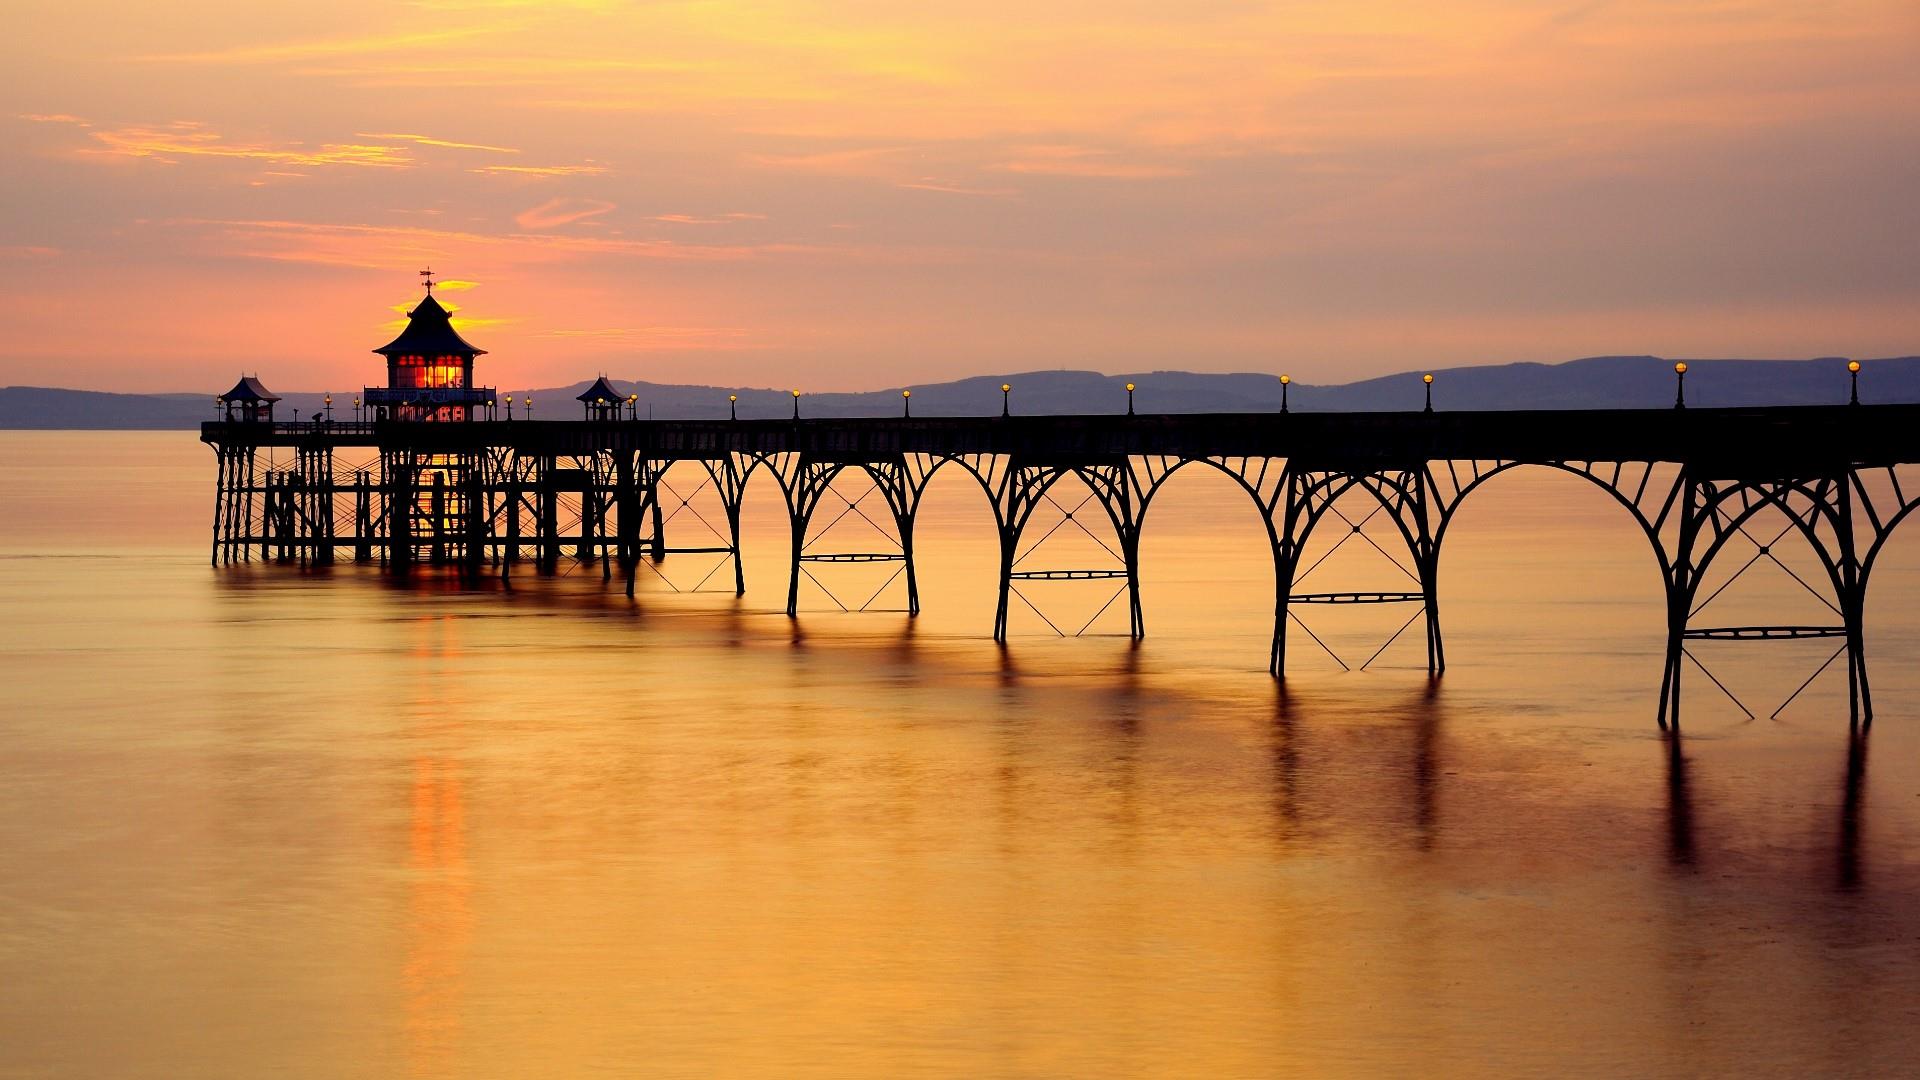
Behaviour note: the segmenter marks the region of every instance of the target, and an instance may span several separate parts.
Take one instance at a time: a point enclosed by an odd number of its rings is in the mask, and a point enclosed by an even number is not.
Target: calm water
[[[770,483],[748,497],[748,597],[688,592],[712,560],[671,557],[631,603],[594,570],[465,591],[435,578],[397,589],[371,569],[207,568],[213,458],[187,434],[2,433],[0,463],[0,1075],[77,1077],[1891,1075],[1920,1068],[1920,613],[1920,532],[1899,539],[1876,577],[1868,634],[1881,713],[1869,740],[1849,742],[1839,675],[1831,670],[1775,721],[1765,715],[1827,655],[1816,643],[1726,646],[1703,656],[1763,716],[1750,721],[1690,671],[1686,740],[1676,749],[1652,729],[1662,623],[1657,575],[1638,535],[1605,497],[1564,476],[1515,474],[1474,496],[1448,540],[1442,584],[1451,671],[1430,686],[1416,627],[1363,672],[1344,672],[1302,636],[1284,695],[1264,673],[1272,578],[1257,517],[1225,483],[1194,473],[1167,490],[1146,526],[1146,641],[1129,644],[1118,609],[1066,640],[1022,608],[1005,650],[990,641],[994,546],[986,508],[957,475],[937,480],[921,523],[924,615],[844,614],[810,583],[799,622],[784,618],[784,517]],[[1316,632],[1357,666],[1401,621],[1379,607],[1309,617]],[[1779,573],[1732,588],[1718,605],[1798,622],[1814,601]],[[1399,588],[1380,555],[1353,541],[1315,575],[1316,588]],[[1055,621],[1077,628],[1105,593],[1029,590]],[[669,526],[677,543],[699,543],[699,498]],[[852,607],[879,584],[821,570]]]

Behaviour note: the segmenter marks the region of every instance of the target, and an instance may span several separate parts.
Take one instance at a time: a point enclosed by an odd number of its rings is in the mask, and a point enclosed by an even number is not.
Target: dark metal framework
[[[1150,505],[1175,472],[1197,464],[1230,477],[1262,513],[1274,561],[1275,591],[1270,673],[1285,674],[1291,627],[1325,648],[1301,614],[1322,605],[1397,605],[1413,609],[1386,644],[1422,623],[1431,675],[1447,667],[1438,602],[1438,563],[1446,534],[1465,498],[1493,478],[1522,465],[1554,468],[1590,481],[1624,508],[1649,541],[1666,590],[1667,646],[1657,717],[1662,727],[1678,724],[1682,669],[1690,664],[1727,691],[1690,646],[1697,642],[1832,639],[1840,643],[1821,671],[1845,655],[1851,716],[1863,724],[1873,717],[1862,629],[1868,577],[1893,529],[1920,503],[1895,468],[1920,461],[1920,405],[1748,409],[1467,413],[1159,415],[743,421],[640,420],[332,423],[209,422],[201,432],[218,457],[212,562],[262,559],[330,563],[340,547],[402,573],[423,562],[507,577],[524,557],[551,575],[569,549],[580,565],[598,561],[607,581],[617,567],[631,596],[638,568],[676,554],[720,555],[698,589],[731,561],[736,595],[746,589],[739,558],[742,500],[753,472],[764,468],[781,486],[791,528],[787,612],[797,616],[803,579],[819,586],[842,610],[869,609],[881,593],[850,605],[826,585],[827,567],[858,562],[895,565],[881,590],[904,578],[907,614],[920,611],[913,524],[930,479],[949,465],[972,477],[987,498],[999,539],[999,593],[993,635],[1004,641],[1015,600],[1066,635],[1030,595],[1050,581],[1114,581],[1104,612],[1125,597],[1131,637],[1142,637],[1140,538]],[[1830,624],[1703,626],[1696,617],[1726,586],[1703,592],[1708,567],[1732,548],[1753,551],[1734,576],[1766,560],[1786,569],[1773,546],[1795,535],[1811,550],[1822,575],[1796,578],[1834,613]],[[1404,577],[1365,591],[1309,591],[1304,587],[1327,553],[1308,559],[1308,542],[1323,528],[1379,551]],[[1110,561],[1052,566],[1041,548],[1065,529],[1086,534]],[[885,539],[867,550],[830,550],[821,537],[850,520],[862,520]],[[711,542],[670,547],[666,527],[685,513],[708,531]],[[693,462],[705,477],[685,495],[666,481],[670,467]],[[711,485],[725,520],[708,520],[691,503]],[[1036,529],[1043,506],[1060,520]]]

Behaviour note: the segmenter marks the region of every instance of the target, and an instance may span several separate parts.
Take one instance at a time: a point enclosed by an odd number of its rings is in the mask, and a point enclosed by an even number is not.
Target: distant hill
[[[1022,415],[1124,412],[1127,381],[1135,382],[1137,412],[1258,412],[1279,410],[1283,391],[1278,376],[1252,373],[1218,374],[1165,371],[1115,375],[1053,369],[853,393],[806,394],[801,413],[809,417],[888,416],[901,412],[901,388],[911,389],[916,416],[994,415],[1001,410],[1000,384],[1013,383],[1013,408]],[[1435,408],[1456,410],[1658,408],[1673,404],[1673,361],[1664,357],[1593,357],[1559,364],[1523,363],[1435,370]],[[33,387],[0,387],[0,429],[182,429],[214,417],[212,393],[134,395]],[[1844,357],[1800,361],[1688,359],[1687,403],[1699,407],[1844,403],[1848,388]],[[785,418],[792,410],[790,391],[613,380],[622,391],[637,394],[640,414],[663,418],[711,418],[727,416],[727,394],[738,393],[741,418]],[[1418,371],[1336,385],[1293,384],[1288,392],[1290,407],[1302,411],[1402,411],[1422,408],[1423,392]],[[1869,403],[1920,403],[1920,356],[1863,361],[1862,400]],[[518,398],[533,395],[537,418],[577,418],[582,412],[574,398],[590,384],[585,380],[571,386],[511,391]],[[320,393],[284,393],[280,415],[310,417],[322,406]],[[351,406],[335,398],[335,417],[351,416]]]

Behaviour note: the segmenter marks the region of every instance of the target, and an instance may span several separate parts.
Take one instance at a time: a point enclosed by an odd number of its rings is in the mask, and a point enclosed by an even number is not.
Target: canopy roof
[[[386,356],[405,355],[439,356],[452,355],[476,356],[486,352],[465,341],[451,326],[451,314],[429,293],[408,315],[409,323],[391,343],[372,351]]]
[[[589,389],[577,397],[579,401],[596,404],[615,404],[624,402],[627,398],[610,384],[606,376],[602,375]]]
[[[242,376],[232,389],[219,397],[224,402],[246,401],[255,402],[276,402],[282,399],[267,390],[255,376]]]

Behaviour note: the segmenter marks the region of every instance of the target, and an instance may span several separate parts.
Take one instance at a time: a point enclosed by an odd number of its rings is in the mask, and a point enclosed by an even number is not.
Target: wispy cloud
[[[77,152],[83,154],[141,158],[172,164],[189,157],[244,159],[271,165],[310,167],[343,166],[399,168],[423,164],[411,149],[417,147],[510,155],[523,153],[516,147],[445,139],[417,133],[385,132],[356,132],[355,137],[370,142],[326,142],[313,147],[301,141],[233,138],[223,135],[201,121],[175,121],[164,124],[132,124],[102,129],[83,117],[66,114],[20,114],[23,119],[45,124],[62,124],[84,129],[95,145]],[[543,176],[592,175],[606,171],[601,165],[574,166],[484,166],[470,171],[513,173]],[[264,171],[252,183],[259,187],[269,179],[305,176],[304,172]]]
[[[491,165],[469,169],[470,172],[482,174],[515,175],[539,177],[556,177],[602,175],[610,171],[606,166],[594,164],[542,166]]]
[[[861,253],[844,249],[793,244],[717,245],[572,234],[525,232],[500,235],[420,227],[322,223],[266,219],[178,219],[165,224],[205,231],[212,250],[224,255],[382,270],[411,269],[434,263],[472,267],[502,267],[561,262],[606,255],[634,258],[698,261],[731,261],[795,255],[839,255],[852,258]]]
[[[832,175],[880,177],[897,171],[892,161],[910,153],[911,148],[904,146],[876,146],[801,153],[757,153],[748,155],[747,160],[752,164],[765,168]]]
[[[236,159],[285,166],[322,167],[405,168],[418,164],[406,148],[380,144],[325,143],[313,148],[303,143],[231,140],[198,121],[177,121],[163,125],[133,125],[87,132],[96,145],[77,152],[85,155],[147,159],[172,165],[186,158]]]
[[[33,260],[57,257],[61,254],[60,249],[51,246],[31,245],[0,245],[0,259],[13,260]]]
[[[614,209],[617,204],[597,199],[558,197],[516,214],[514,221],[524,230],[544,230],[578,222],[605,214]]]
[[[538,338],[551,353],[621,348],[619,334],[667,335],[646,322],[745,325],[852,378],[909,363],[967,365],[982,355],[1182,354],[1242,366],[1305,353],[1361,367],[1434,344],[1451,355],[1505,339],[1539,351],[1664,347],[1660,327],[1555,324],[1563,296],[1618,312],[1657,292],[1675,312],[1740,291],[1804,314],[1811,296],[1919,294],[1898,238],[1915,234],[1910,175],[1920,103],[1915,0],[1548,0],[1459,0],[1451,4],[1033,4],[1024,0],[931,0],[909,7],[800,0],[673,0],[548,11],[543,0],[405,0],[298,13],[265,3],[242,19],[177,19],[108,28],[87,4],[44,4],[2,45],[32,89],[10,103],[8,204],[34,220],[1,237],[13,353],[80,340],[109,357],[114,329],[54,318],[82,290],[109,281],[173,352],[217,353],[230,313],[195,303],[238,279],[299,281],[303,318],[333,326],[362,282],[430,264],[477,279],[528,318],[510,338],[561,325],[615,334]],[[1876,299],[1869,323],[1771,331],[1824,351],[1910,350],[1914,321]],[[1454,330],[1407,332],[1436,308],[1464,313]],[[772,214],[773,226],[722,212],[749,206]],[[293,355],[329,352],[319,331]],[[319,263],[380,273],[313,273]],[[697,274],[675,260],[727,264]]]
[[[310,173],[286,170],[265,170],[248,181],[249,186],[256,187],[264,187],[284,181],[306,179],[312,177]]]
[[[654,215],[646,220],[670,224],[697,225],[722,225],[748,221],[766,220],[765,214],[742,212],[731,212],[712,217],[706,217],[677,213]]]
[[[506,154],[520,154],[520,150],[516,148],[447,140],[418,134],[396,133],[356,133],[356,137],[381,140],[411,142],[418,145]]]
[[[282,165],[405,168],[417,163],[405,149],[379,144],[325,143],[311,149],[300,143],[231,142],[199,123],[181,122],[159,128],[138,126],[92,132],[92,137],[105,147],[104,153],[134,157],[153,158],[169,164],[182,157],[205,157],[247,159]]]
[[[187,64],[277,64],[304,60],[402,52],[458,42],[511,29],[503,24],[475,24],[427,31],[323,39],[237,47],[231,49],[151,55],[138,58],[147,62]]]
[[[1008,197],[1020,194],[1019,189],[1004,187],[993,188],[972,186],[940,182],[930,178],[923,178],[918,180],[898,182],[895,186],[906,189],[982,197]]]
[[[1093,178],[1132,179],[1152,179],[1192,175],[1192,170],[1186,167],[1161,163],[1126,161],[1111,151],[1076,145],[1038,145],[1019,148],[1015,159],[994,164],[991,168],[1015,173]]]

